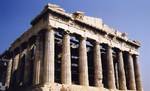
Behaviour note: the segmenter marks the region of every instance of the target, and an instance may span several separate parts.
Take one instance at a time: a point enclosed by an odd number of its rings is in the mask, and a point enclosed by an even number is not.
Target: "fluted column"
[[[100,44],[97,42],[96,41],[94,48],[94,74],[95,86],[101,87],[102,85],[102,70],[101,57]]]
[[[30,47],[28,43],[27,46],[25,54],[25,61],[24,74],[23,84],[26,85],[30,85],[28,84],[32,82],[29,82],[30,76]]]
[[[44,40],[44,33],[42,31],[39,33],[40,41],[39,39],[40,43],[39,41],[40,53],[39,51],[40,55],[40,61],[41,59],[40,66],[40,84],[43,84],[44,82],[44,74],[43,76],[44,72],[44,45],[45,47]]]
[[[68,33],[65,33],[63,37],[62,53],[61,70],[61,80],[63,84],[71,84],[71,60],[70,45],[70,37]]]
[[[133,55],[133,60],[134,58],[133,62],[134,66],[135,77],[136,87],[137,91],[143,91],[142,83],[141,78],[139,65],[137,55]]]
[[[112,53],[112,49],[108,44],[107,51],[107,64],[108,72],[107,70],[108,74],[107,72],[108,79],[107,77],[108,81],[108,88],[111,89],[116,89],[115,82],[114,69],[113,58]]]
[[[12,82],[14,85],[14,82],[13,81],[16,80],[17,72],[19,62],[19,58],[20,56],[19,52],[15,52],[17,53],[13,53],[15,54],[12,64],[13,65],[12,67]]]
[[[10,59],[8,63],[6,76],[5,87],[6,85],[8,89],[9,88],[11,75],[12,63],[12,59]]]
[[[47,31],[46,29],[45,38],[45,45],[44,49],[45,47],[44,52],[44,72],[43,77],[44,83],[54,83],[54,33],[53,29],[48,29]]]
[[[33,72],[34,70],[33,75],[33,85],[39,84],[40,82],[40,64],[42,60],[41,61],[40,54],[40,37],[41,36],[37,35],[36,39],[36,43],[35,46],[36,44],[35,55],[34,65],[33,69],[34,67]]]
[[[14,57],[13,61],[12,65],[13,63],[12,70],[12,77],[11,82],[12,86],[16,86],[17,84],[17,73],[19,65],[20,53],[19,47],[18,50],[14,52]]]
[[[118,75],[119,79],[119,89],[122,90],[126,90],[127,89],[126,86],[126,79],[125,75],[124,64],[123,55],[121,50],[118,50],[118,73],[119,77]]]
[[[24,52],[26,51],[23,47],[23,45],[22,45],[19,47],[20,49],[19,61],[18,65],[17,74],[16,78],[17,86],[22,86],[23,84],[23,77],[21,76],[23,72],[22,71],[24,70],[22,70],[24,67],[24,59],[25,55]]]
[[[88,69],[87,56],[86,43],[86,39],[82,37],[80,38],[79,49],[79,79],[80,85],[84,85],[88,86],[89,85],[88,74]]]
[[[129,85],[128,83],[128,88],[131,90],[136,90],[135,81],[134,71],[133,64],[133,59],[131,54],[129,53],[128,53],[127,66],[128,76],[128,80],[127,78]]]

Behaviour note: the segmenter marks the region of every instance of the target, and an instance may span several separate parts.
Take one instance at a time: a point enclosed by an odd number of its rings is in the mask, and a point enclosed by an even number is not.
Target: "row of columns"
[[[71,84],[71,62],[70,45],[70,37],[68,33],[65,33],[63,38],[62,61],[61,68],[62,72],[61,77],[62,83],[67,84]],[[80,38],[79,49],[79,81],[81,85],[89,85],[88,74],[87,56],[86,45],[86,38],[82,37]],[[95,85],[97,86],[101,86],[102,84],[102,71],[100,50],[99,43],[96,43],[95,48],[94,46],[94,51],[95,55],[94,59],[95,75],[94,73],[95,79]],[[108,78],[108,88],[113,89],[117,88],[116,87],[115,84],[115,80],[113,63],[112,52],[112,48],[109,46],[108,45],[107,52],[107,56]],[[126,84],[126,78],[124,68],[123,55],[121,51],[119,51],[119,89],[127,89]],[[128,70],[129,80],[130,86],[129,84],[129,89],[135,90],[136,88],[135,79],[134,73],[132,56],[129,53],[128,58]],[[49,48],[45,47],[47,48],[46,50],[53,50],[54,48],[54,34],[50,34],[46,33],[49,34],[45,37],[50,38],[52,39],[48,39],[52,41],[53,41],[53,43],[49,41],[45,41],[49,46]],[[53,67],[50,73],[53,73],[54,71],[54,67],[50,64],[54,64],[54,63],[53,59],[51,59],[49,64],[47,64],[47,66],[51,65],[51,67]],[[51,80],[49,80],[54,82],[54,74],[47,76],[49,75],[45,73],[46,77],[50,77]],[[47,51],[46,51],[45,56],[47,56],[51,55],[51,58],[54,57],[54,51],[51,52],[51,54],[48,54]],[[135,78],[138,79],[140,80],[136,81],[141,83],[139,76],[139,74],[135,68],[135,71],[138,76],[138,77]],[[142,89],[142,87],[137,86],[137,89]],[[53,30],[49,30],[48,32],[53,33]],[[134,67],[136,67],[139,65],[137,64],[135,65],[138,65]],[[46,62],[49,60],[45,60]],[[48,68],[47,71],[49,71]],[[137,61],[136,59],[135,61]],[[50,44],[52,45],[49,45]]]
[[[44,47],[44,51],[41,51],[41,46],[42,44],[40,38],[42,37],[37,36],[36,41],[36,50],[34,64],[33,83],[35,85],[40,83],[41,81],[39,80],[42,79],[43,79],[42,83],[46,84],[49,83],[54,83],[54,55],[55,57],[54,51],[55,51],[54,40],[55,36],[54,35],[54,30],[52,29],[50,29],[46,31],[45,36]],[[61,82],[64,84],[71,84],[71,62],[70,43],[70,37],[69,33],[66,32],[63,36],[62,58],[61,69]],[[82,37],[80,38],[79,49],[79,81],[80,85],[84,85],[88,86],[89,85],[88,74],[87,52],[86,47],[86,38]],[[138,61],[136,56],[134,56],[134,62],[131,54],[128,54],[128,58],[127,63],[129,80],[130,86],[129,84],[129,89],[133,90],[138,89],[136,90],[142,91],[142,89],[139,70]],[[102,70],[101,56],[100,49],[100,43],[96,42],[95,41],[94,50],[94,73],[95,85],[100,87],[101,85],[102,87],[102,77],[103,79]],[[108,72],[107,70],[108,78],[108,88],[111,89],[116,89],[115,83],[114,68],[113,61],[112,50],[111,46],[108,46],[107,49],[107,66]],[[118,57],[119,63],[119,72],[118,70],[119,76],[119,89],[123,90],[127,89],[126,84],[126,79],[124,67],[123,56],[122,51],[119,51],[118,53],[119,59]],[[18,55],[16,55],[14,61],[12,70],[16,70],[17,68],[17,64],[15,64],[18,60]],[[41,72],[40,74],[42,67],[40,66],[43,59],[42,60],[41,54],[44,54],[44,59],[43,72],[41,76]]]
[[[61,69],[62,74],[61,75],[62,83],[67,84],[71,84],[71,63],[70,46],[70,37],[68,33],[65,33],[63,39],[62,63]],[[79,81],[81,85],[89,85],[88,74],[87,56],[86,45],[86,39],[83,37],[80,38],[79,49]],[[137,63],[135,64],[136,66],[133,65],[133,62],[131,54],[128,54],[128,70],[129,80],[130,86],[129,84],[129,89],[134,90],[137,88],[138,89],[142,90],[140,78],[139,74],[139,70],[138,72],[137,69],[132,68],[134,67],[138,67],[138,65]],[[95,47],[94,48],[95,57],[94,58],[95,66],[94,64],[95,70],[95,85],[97,86],[101,86],[102,84],[102,75],[101,58],[99,44],[100,43],[96,43]],[[107,55],[108,79],[108,86],[110,89],[114,89],[116,88],[115,83],[114,69],[113,65],[112,50],[112,49],[109,45],[108,47],[107,51]],[[119,51],[119,85],[120,89],[127,89],[126,84],[126,80],[124,68],[123,55],[121,51]],[[140,86],[134,87],[136,86],[135,79],[138,79],[138,85],[140,82]],[[135,77],[134,74],[134,69],[137,76],[139,77]],[[54,30],[50,30],[50,32],[52,31]],[[53,76],[52,79],[54,79]],[[54,55],[53,53],[53,55],[52,58]],[[54,73],[54,68],[53,71]],[[46,42],[48,42],[47,40]],[[135,61],[137,61],[136,59]],[[51,62],[53,62],[52,60]],[[54,77],[54,74],[53,75]]]

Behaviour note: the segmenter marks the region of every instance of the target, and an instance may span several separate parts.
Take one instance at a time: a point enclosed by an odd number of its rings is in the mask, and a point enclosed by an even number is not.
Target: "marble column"
[[[16,87],[18,83],[19,80],[18,77],[19,65],[21,54],[20,48],[21,49],[19,46],[18,50],[13,54],[15,54],[13,62],[12,73],[12,78],[13,76],[12,81],[13,82],[11,82],[14,88],[14,85]]]
[[[40,37],[38,34],[36,37],[36,42],[35,47],[36,45],[35,53],[35,57],[33,71],[33,85],[39,84],[40,82],[40,65],[42,60],[40,58]]]
[[[71,53],[70,46],[70,35],[67,33],[65,33],[63,37],[63,41],[62,39],[63,43],[62,48],[62,53],[61,68],[61,82],[64,84],[71,84],[71,55],[70,51]]]
[[[94,74],[95,86],[100,87],[102,87],[102,69],[101,56],[100,45],[97,41],[94,46]]]
[[[6,76],[5,85],[5,87],[6,85],[8,89],[9,88],[11,76],[12,64],[12,59],[10,59],[8,63]]]
[[[24,79],[23,79],[23,83],[24,85],[27,85],[32,82],[29,82],[29,79],[30,79],[30,62],[29,61],[30,61],[30,54],[29,54],[30,52],[29,51],[30,51],[30,47],[29,44],[27,44],[26,53],[25,53],[25,67],[24,67]],[[29,43],[29,42],[28,42]]]
[[[133,60],[134,58],[133,62],[134,66],[135,77],[136,87],[137,91],[143,91],[142,83],[141,78],[139,65],[137,55],[133,55]]]
[[[124,64],[123,55],[121,50],[116,51],[118,52],[118,70],[119,84],[119,89],[122,90],[126,90],[127,89],[126,86],[126,80],[125,73]]]
[[[12,83],[14,83],[13,80],[14,78],[15,80],[17,73],[16,75],[17,68],[18,70],[19,59],[20,55],[19,52],[15,52],[17,53],[13,53],[15,54],[12,64],[13,65],[12,68],[12,78],[13,76],[12,81]]]
[[[43,76],[44,84],[50,83],[54,83],[54,30],[53,29],[49,29],[45,31],[45,45],[44,49],[45,47],[44,52],[44,72]]]
[[[24,85],[23,80],[24,82],[24,73],[25,69],[24,71],[25,65],[26,52],[26,48],[23,46],[26,46],[26,42],[24,45],[23,43],[20,47],[20,51],[19,60],[17,72],[16,80],[17,86],[23,86]]]
[[[114,69],[113,58],[112,53],[112,49],[108,44],[107,50],[106,54],[107,53],[106,57],[107,55],[107,74],[108,84],[108,88],[111,89],[116,89],[115,82],[115,78]]]
[[[43,76],[44,72],[44,45],[45,47],[44,40],[44,34],[41,30],[41,32],[39,32],[39,36],[40,38],[39,43],[40,51],[39,49],[40,53],[39,51],[40,54],[39,54],[41,62],[40,63],[40,84],[43,84],[44,82],[44,76],[43,78],[44,74]]]
[[[135,79],[134,72],[133,63],[133,59],[131,54],[130,53],[126,53],[128,54],[127,65],[128,79],[127,80],[129,84],[128,85],[129,90],[136,90]]]
[[[80,38],[79,49],[79,79],[80,85],[84,85],[88,86],[89,85],[88,74],[88,69],[87,56],[86,42],[86,39],[83,37]]]

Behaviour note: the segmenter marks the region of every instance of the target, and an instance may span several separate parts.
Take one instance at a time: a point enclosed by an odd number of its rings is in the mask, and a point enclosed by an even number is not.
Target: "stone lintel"
[[[78,34],[83,35],[90,38],[97,40],[101,40],[102,35],[104,34],[107,35],[107,39],[103,38],[102,39],[104,43],[107,42],[105,43],[111,44],[108,38],[114,37],[115,40],[116,38],[118,42],[120,40],[124,43],[132,47],[130,48],[123,46],[120,45],[120,49],[124,51],[132,50],[132,53],[138,54],[137,48],[138,49],[140,47],[140,43],[138,42],[127,39],[125,34],[111,28],[107,25],[103,24],[102,20],[102,27],[97,27],[87,23],[79,19],[74,19],[72,14],[66,13],[65,12],[63,9],[56,5],[50,4],[48,4],[44,9],[32,22],[35,22],[36,20],[36,24],[31,27],[28,31],[24,33],[15,41],[14,41],[9,49],[10,50],[12,51],[25,41],[29,41],[27,40],[34,34],[36,35],[39,31],[49,26],[56,28],[60,28],[59,27],[64,29],[70,31],[70,33],[73,33],[78,32]],[[60,15],[61,19],[63,15],[63,18],[67,17],[66,18],[70,20],[67,22],[66,22],[62,20],[61,21],[54,19],[53,15],[48,16],[49,21],[44,22],[42,16],[43,18],[46,13],[50,13],[51,15],[51,12],[56,12],[54,13]],[[82,29],[77,26],[81,26],[81,24],[83,24],[88,27],[85,28],[89,28],[90,26],[90,29]],[[97,33],[94,35],[90,34],[89,30],[92,29],[91,31],[94,32],[96,29]],[[114,41],[113,44],[117,45]],[[76,21],[80,22],[78,23],[74,22]],[[133,46],[136,49],[132,49]],[[99,37],[98,37],[100,33],[101,36]],[[119,46],[115,46],[113,47],[117,47]],[[92,35],[92,37],[89,36]],[[85,17],[87,17],[86,15]],[[95,19],[94,17],[93,19]],[[84,15],[83,16],[84,18]]]
[[[138,43],[134,41],[127,39],[126,40],[126,35],[123,35],[126,33],[122,33],[110,27],[102,22],[102,27],[97,27],[92,25],[88,23],[83,21],[83,20],[79,18],[75,18],[74,19],[73,14],[77,14],[76,13],[70,14],[65,12],[63,9],[56,5],[50,4],[48,4],[44,9],[36,18],[32,20],[31,24],[33,25],[40,20],[42,16],[46,14],[47,12],[49,13],[53,13],[54,12],[56,14],[60,15],[62,17],[70,19],[72,21],[77,21],[84,24],[88,27],[89,26],[95,28],[93,29],[98,29],[99,31],[107,33],[111,36],[116,36],[116,37],[121,39],[125,41],[126,42],[131,43],[131,44],[136,46],[139,47],[140,47],[140,43]],[[48,12],[49,10],[51,12]],[[84,18],[84,13],[83,16]],[[94,18],[93,16],[92,18]]]

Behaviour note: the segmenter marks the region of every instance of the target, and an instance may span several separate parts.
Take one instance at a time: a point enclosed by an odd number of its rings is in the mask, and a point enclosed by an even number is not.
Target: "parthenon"
[[[47,4],[39,15],[36,16],[31,22],[31,27],[12,43],[10,47],[4,52],[0,56],[0,80],[5,87],[6,85],[6,91],[143,91],[138,57],[139,55],[138,50],[141,44],[135,40],[131,40],[128,38],[126,33],[119,32],[118,30],[114,29],[107,25],[99,18],[90,17],[85,15],[84,12],[78,11],[71,13],[67,13],[64,9],[57,5],[53,4]]]

